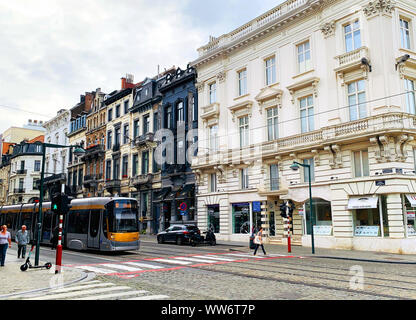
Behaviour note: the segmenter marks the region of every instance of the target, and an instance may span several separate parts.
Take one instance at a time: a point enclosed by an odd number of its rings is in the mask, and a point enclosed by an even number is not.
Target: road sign
[[[184,202],[182,202],[179,207],[181,211],[186,211],[187,209],[187,204]]]

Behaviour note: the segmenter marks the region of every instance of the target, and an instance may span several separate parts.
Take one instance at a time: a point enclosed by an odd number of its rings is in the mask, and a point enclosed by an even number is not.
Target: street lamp
[[[54,144],[50,144],[41,142],[36,142],[35,144],[42,146],[42,165],[40,185],[40,191],[39,210],[38,217],[37,232],[36,243],[35,262],[35,266],[39,266],[40,243],[41,239],[42,219],[42,208],[43,202],[44,186],[45,164],[46,152],[46,148],[57,148],[61,149],[66,148],[75,148],[74,155],[81,156],[85,154],[85,150],[78,145],[72,146],[66,146]]]
[[[313,225],[313,221],[314,213],[312,195],[311,176],[311,166],[307,164],[302,164],[295,161],[290,167],[293,171],[298,171],[300,167],[298,166],[301,166],[308,169],[309,190],[310,206],[310,222],[311,234],[312,250],[312,254],[315,254],[314,234]]]

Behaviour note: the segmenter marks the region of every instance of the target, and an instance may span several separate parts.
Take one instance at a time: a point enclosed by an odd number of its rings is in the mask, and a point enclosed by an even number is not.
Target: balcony
[[[98,145],[93,145],[87,148],[86,151],[86,152],[83,158],[83,161],[86,161],[94,159],[105,156],[105,152],[104,145],[100,145],[102,144]]]
[[[135,139],[135,145],[138,147],[146,146],[149,143],[153,143],[154,141],[154,134],[150,132],[147,133],[136,138]]]
[[[120,144],[115,144],[112,148],[113,153],[120,152]]]
[[[153,174],[149,173],[147,174],[145,174],[139,175],[131,179],[131,185],[137,187],[141,186],[142,185],[151,184],[153,180],[154,176]]]
[[[26,175],[27,174],[27,170],[23,169],[19,170],[16,170],[16,175]]]
[[[84,187],[88,188],[91,187],[95,187],[98,185],[98,181],[101,180],[102,180],[103,176],[102,174],[94,174],[92,175],[88,175],[84,176],[84,181],[83,183]]]
[[[218,119],[220,112],[218,103],[214,103],[212,104],[202,108],[202,113],[200,117],[205,121],[207,121],[210,119]]]
[[[335,68],[335,72],[347,72],[356,69],[361,68],[359,67],[363,64],[361,62],[362,58],[365,58],[369,60],[369,51],[367,47],[364,46],[360,48],[350,52],[345,53],[334,58],[337,60],[337,67]]]
[[[120,189],[121,185],[121,180],[115,179],[117,180],[110,180],[106,181],[105,185],[105,189],[110,190],[110,191],[116,189]]]
[[[283,187],[280,178],[275,178],[277,179],[269,179],[263,180],[259,186],[258,187],[258,191],[259,195],[264,196],[275,196],[284,195],[288,194],[288,189],[287,187]]]

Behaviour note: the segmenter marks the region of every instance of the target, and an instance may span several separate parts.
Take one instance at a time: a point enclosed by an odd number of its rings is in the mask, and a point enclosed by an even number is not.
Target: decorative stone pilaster
[[[335,21],[331,21],[326,23],[321,26],[321,30],[325,38],[331,37],[331,36],[335,35],[335,31],[336,25]]]

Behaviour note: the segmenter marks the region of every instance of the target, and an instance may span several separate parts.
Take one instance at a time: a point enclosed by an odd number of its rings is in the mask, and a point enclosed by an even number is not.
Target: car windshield
[[[187,226],[187,230],[192,231],[198,231],[198,228],[195,226]]]
[[[116,200],[108,205],[110,220],[109,224],[110,232],[119,233],[138,232],[138,213],[137,202],[130,200]]]

